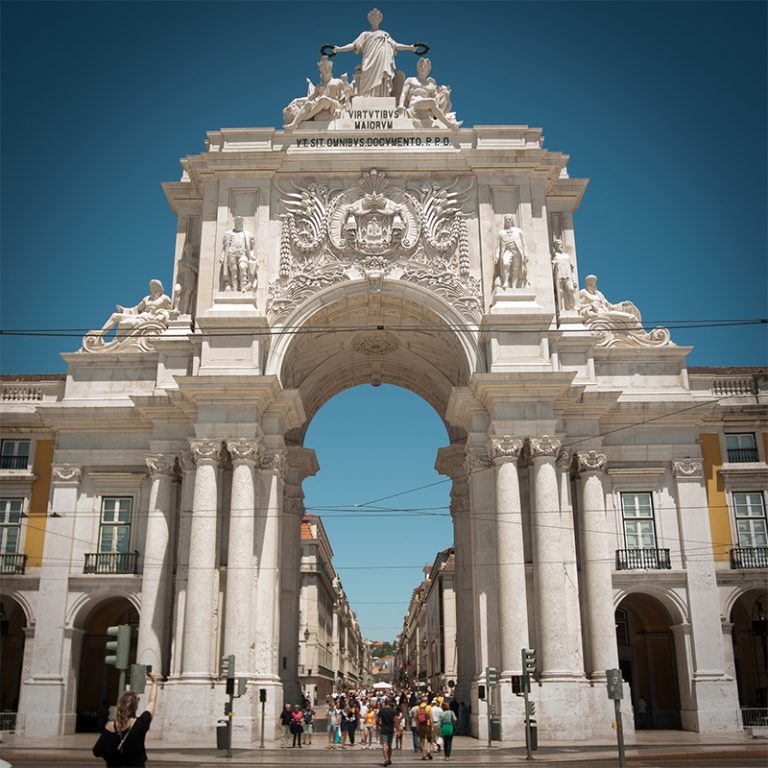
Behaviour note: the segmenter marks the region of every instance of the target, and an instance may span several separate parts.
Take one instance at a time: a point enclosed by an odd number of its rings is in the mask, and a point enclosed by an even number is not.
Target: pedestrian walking
[[[389,766],[392,762],[392,746],[398,714],[392,704],[391,699],[386,698],[383,706],[378,709],[376,717],[384,759],[384,767]]]
[[[408,714],[412,737],[414,753],[419,753],[420,751],[418,732],[418,725],[416,717],[418,708],[418,702],[409,709]]]
[[[92,750],[94,757],[101,757],[105,760],[107,768],[122,766],[133,768],[144,768],[147,758],[145,746],[145,738],[153,718],[157,700],[159,676],[151,672],[147,676],[152,683],[146,709],[140,716],[136,717],[139,699],[134,691],[126,691],[120,697],[117,704],[114,720],[107,722]]]
[[[402,751],[404,729],[406,718],[402,711],[398,711],[395,723],[395,751]]]
[[[440,753],[443,741],[440,732],[440,725],[442,714],[442,697],[437,697],[431,701],[432,735],[433,733],[432,750]]]
[[[315,713],[314,709],[312,708],[311,701],[307,698],[303,711],[303,743],[306,745],[312,745],[312,736],[314,731]]]
[[[281,734],[281,749],[290,747],[291,736],[292,708],[290,703],[286,703],[278,719],[278,725],[280,726]]]
[[[326,714],[328,741],[328,749],[336,749],[336,738],[339,725],[339,712],[334,699],[330,699],[329,702]]]
[[[292,748],[298,747],[302,749],[303,719],[303,713],[300,706],[296,704],[291,715],[290,731],[293,737],[293,741]]]
[[[433,709],[429,704],[429,700],[427,696],[423,696],[421,702],[416,708],[416,712],[417,732],[419,740],[419,748],[422,760],[433,759],[431,749],[433,738],[433,723],[431,715]]]
[[[456,716],[447,702],[443,701],[440,719],[440,735],[443,741],[443,751],[445,759],[450,758],[452,751],[452,743],[457,721]]]

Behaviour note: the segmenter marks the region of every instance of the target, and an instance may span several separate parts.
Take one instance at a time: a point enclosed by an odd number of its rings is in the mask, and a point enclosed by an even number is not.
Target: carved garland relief
[[[271,323],[284,321],[299,304],[319,290],[348,280],[367,279],[373,285],[380,285],[383,277],[404,280],[430,289],[455,306],[468,321],[479,322],[482,312],[480,284],[469,272],[469,247],[463,207],[469,197],[472,181],[461,188],[458,179],[447,186],[424,182],[417,187],[392,185],[385,173],[374,169],[363,172],[357,185],[348,189],[332,189],[315,183],[280,191],[284,208],[280,253],[279,278],[270,285],[266,315]]]

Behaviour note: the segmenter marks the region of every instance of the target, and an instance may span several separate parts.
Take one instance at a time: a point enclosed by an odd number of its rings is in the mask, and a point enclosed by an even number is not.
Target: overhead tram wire
[[[321,333],[376,332],[476,333],[502,329],[507,333],[529,333],[532,329],[527,327],[515,329],[490,325],[481,328],[479,324],[467,323],[453,323],[442,321],[437,326],[375,324],[339,326],[280,326],[275,328],[261,329],[236,326],[230,329],[211,332],[194,331],[195,335],[202,338],[221,337],[301,335]],[[632,326],[601,325],[600,331],[612,331],[618,333],[629,333],[662,324],[670,330],[699,329],[768,325],[768,318],[746,318],[742,319],[682,320],[644,320]],[[114,331],[105,336],[101,332],[83,328],[40,328],[16,329],[0,329],[0,336],[14,337],[18,336],[27,337],[64,338],[101,337],[111,340],[133,336],[133,331]],[[589,327],[567,328],[559,327],[548,329],[563,334],[593,332]],[[535,330],[542,330],[541,326],[537,326]]]

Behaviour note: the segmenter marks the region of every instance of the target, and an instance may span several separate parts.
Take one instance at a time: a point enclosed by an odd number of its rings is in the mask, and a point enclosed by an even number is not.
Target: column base
[[[21,707],[19,713],[22,717],[24,735],[30,737],[43,737],[56,736],[68,733],[74,733],[76,717],[74,712],[63,712],[65,699],[65,681],[59,676],[33,678],[25,681],[21,698]]]
[[[694,699],[697,706],[697,710],[681,710],[681,724],[683,729],[703,733],[733,733],[741,731],[740,711],[736,683],[732,678],[724,677],[713,679],[694,679]]]

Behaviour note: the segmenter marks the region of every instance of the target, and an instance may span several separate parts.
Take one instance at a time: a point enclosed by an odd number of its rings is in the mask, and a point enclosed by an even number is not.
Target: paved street
[[[768,759],[768,740],[750,740],[744,735],[705,737],[686,732],[657,731],[640,733],[626,746],[627,766],[634,768],[670,768],[677,766],[716,768],[764,768]],[[319,745],[297,749],[282,750],[272,747],[266,749],[234,748],[232,758],[226,758],[223,752],[204,745],[174,745],[151,741],[148,745],[150,765],[190,768],[255,765],[267,768],[271,766],[346,766],[350,768],[366,768],[383,765],[381,751],[356,748],[340,751],[330,751]],[[477,766],[514,766],[533,765],[541,767],[592,766],[619,766],[615,742],[543,744],[531,762],[526,761],[524,745],[488,747],[468,738],[457,737],[453,757],[448,761],[437,754],[430,765],[450,764],[458,768]],[[11,736],[0,747],[0,756],[12,764],[33,768],[45,766],[96,766],[104,764],[89,753],[96,735],[77,734],[60,738],[33,741]],[[411,750],[394,753],[393,765],[414,767],[423,763]]]

